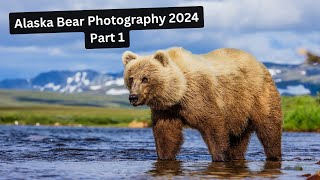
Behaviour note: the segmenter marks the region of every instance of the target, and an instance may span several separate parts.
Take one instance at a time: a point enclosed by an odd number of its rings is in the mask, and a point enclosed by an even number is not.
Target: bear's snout
[[[130,104],[134,105],[138,100],[139,99],[137,94],[130,94],[129,97]]]

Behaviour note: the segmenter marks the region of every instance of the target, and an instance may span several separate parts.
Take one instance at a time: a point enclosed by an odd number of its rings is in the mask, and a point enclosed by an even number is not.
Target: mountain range
[[[70,71],[67,70],[63,71],[54,71],[44,72],[39,74],[33,78],[29,79],[10,79],[10,78],[0,81],[0,89],[30,90],[37,91],[47,91],[63,93],[83,93],[111,95],[115,96],[120,95],[128,94],[128,92],[124,85],[123,76],[123,72],[115,73],[103,73],[92,70],[88,70]],[[320,92],[320,65],[314,65],[314,66],[305,64],[293,65],[284,64],[264,63],[272,76],[278,88],[279,92],[283,95],[301,95],[305,94],[316,95],[319,90]]]

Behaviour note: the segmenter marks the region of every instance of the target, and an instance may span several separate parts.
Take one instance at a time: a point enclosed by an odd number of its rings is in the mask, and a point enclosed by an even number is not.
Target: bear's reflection
[[[204,175],[210,175],[214,177],[228,178],[229,177],[237,177],[241,178],[248,177],[276,177],[281,174],[281,162],[277,162],[269,161],[264,162],[262,167],[258,165],[253,162],[248,163],[247,161],[231,161],[229,162],[213,162],[208,166],[206,170],[199,173],[199,174]],[[248,167],[249,165],[250,163],[253,167]]]
[[[235,177],[239,178],[252,177],[270,177],[277,178],[281,173],[281,162],[265,161],[267,162],[253,162],[241,161],[219,162],[214,162],[206,164],[200,164],[195,163],[190,165],[187,163],[188,165],[182,167],[183,162],[179,161],[158,161],[153,164],[152,169],[146,173],[153,175],[154,176],[174,176],[201,177],[224,178],[230,178]]]
[[[147,172],[150,173],[152,175],[159,176],[168,175],[172,175],[176,176],[178,175],[182,175],[181,162],[182,161],[167,161],[159,160],[153,164],[153,168],[149,171]]]

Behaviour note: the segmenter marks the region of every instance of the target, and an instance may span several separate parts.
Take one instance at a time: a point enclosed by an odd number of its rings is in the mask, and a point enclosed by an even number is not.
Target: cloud
[[[0,53],[22,53],[26,54],[30,53],[34,54],[35,53],[45,53],[49,55],[55,56],[57,55],[61,55],[62,53],[62,52],[61,48],[56,47],[54,48],[45,47],[31,46],[17,47],[11,46],[0,46]]]
[[[252,53],[257,56],[259,60],[271,62],[282,63],[294,64],[301,63],[305,58],[300,56],[296,53],[297,48],[303,47],[315,51],[319,48],[320,38],[318,33],[299,33],[286,31],[284,32],[263,32],[242,34],[238,36],[232,36],[225,39],[224,46],[229,47],[233,47],[246,50]]]
[[[204,6],[205,20],[205,26],[218,30],[231,31],[243,31],[278,30],[286,30],[291,29],[307,31],[320,28],[320,24],[313,21],[320,18],[320,14],[318,12],[318,8],[320,5],[320,1],[306,0],[302,1],[298,0],[280,0],[282,1],[274,0],[265,1],[247,0],[240,1],[228,0],[221,1],[219,0],[212,1],[205,1],[201,2],[197,1],[192,1],[188,3],[182,2],[178,5],[200,5]]]
[[[256,56],[259,60],[280,63],[301,63],[305,58],[297,55],[296,49],[302,47],[310,50],[316,53],[320,53],[320,24],[318,20],[320,16],[318,12],[320,1],[306,0],[271,0],[267,1],[245,0],[241,1],[227,0],[209,0],[205,1],[193,0],[164,1],[136,0],[120,0],[116,1],[96,0],[88,0],[78,1],[74,0],[58,1],[42,0],[41,2],[36,0],[25,1],[19,0],[13,0],[0,6],[0,33],[2,34],[0,44],[0,57],[8,61],[0,61],[0,79],[8,75],[19,77],[27,75],[31,76],[42,71],[57,69],[92,69],[102,71],[115,71],[122,70],[121,55],[123,51],[130,50],[140,54],[150,54],[159,49],[165,49],[172,46],[182,46],[196,53],[205,53],[217,48],[230,47],[242,49],[250,52]],[[8,13],[13,12],[74,10],[93,9],[106,9],[181,6],[191,6],[189,5],[204,6],[205,20],[205,27],[197,29],[144,30],[144,31],[130,31],[130,49],[105,49],[85,50],[84,45],[84,33],[35,34],[21,35],[10,35],[8,29]]]

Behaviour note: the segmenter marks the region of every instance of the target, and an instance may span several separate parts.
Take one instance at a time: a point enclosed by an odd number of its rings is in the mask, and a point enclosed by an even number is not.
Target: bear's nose
[[[131,104],[137,102],[138,100],[138,95],[136,94],[133,94],[129,95],[129,100]]]

